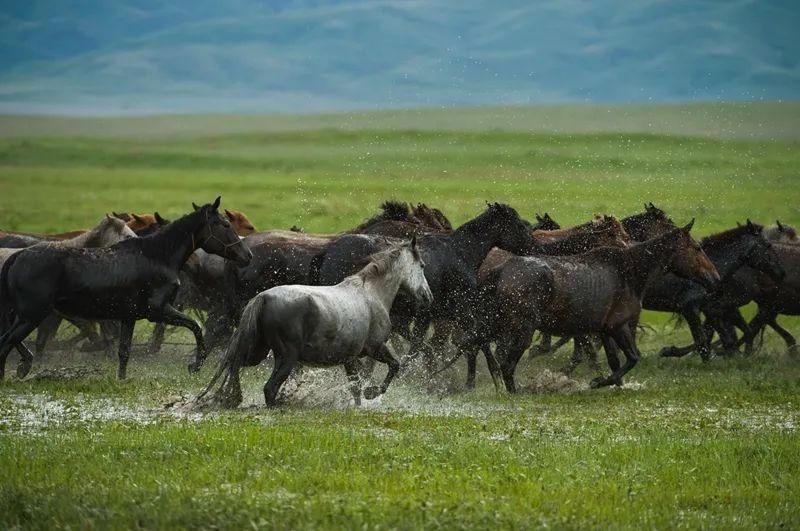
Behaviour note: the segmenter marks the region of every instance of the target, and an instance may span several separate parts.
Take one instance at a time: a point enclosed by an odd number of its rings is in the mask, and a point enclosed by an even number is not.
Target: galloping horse
[[[189,370],[199,368],[205,357],[202,334],[198,324],[174,308],[172,302],[179,285],[179,271],[189,256],[198,248],[244,263],[248,263],[252,254],[232,230],[229,222],[218,214],[219,196],[214,203],[198,207],[194,205],[195,211],[170,224],[151,236],[126,240],[110,247],[97,249],[76,249],[44,245],[24,249],[7,260],[0,275],[0,378],[4,375],[5,362],[10,350],[19,344],[54,310],[69,316],[92,320],[105,319],[121,321],[118,378],[125,378],[134,325],[137,320],[144,319],[181,326],[193,331],[197,346],[195,361]],[[18,375],[23,378],[31,368],[32,357],[27,351],[18,368]]]
[[[515,392],[514,370],[536,329],[558,335],[584,336],[597,333],[601,336],[612,372],[610,376],[594,380],[592,386],[620,385],[623,377],[636,363],[640,356],[632,329],[639,320],[642,294],[649,279],[655,272],[665,267],[710,286],[719,281],[719,275],[700,247],[689,235],[693,222],[683,228],[672,230],[660,237],[623,249],[604,247],[578,255],[557,256],[514,257],[491,271],[482,293],[482,306],[478,326],[466,336],[461,346],[478,346],[495,340],[497,344],[497,357],[508,392]],[[626,355],[626,362],[621,368],[611,343],[612,338]]]
[[[391,330],[389,312],[400,287],[412,294],[417,303],[430,304],[433,297],[423,272],[423,264],[414,238],[410,242],[394,246],[371,257],[370,263],[359,272],[332,286],[283,285],[261,292],[248,303],[219,370],[198,399],[207,393],[226,370],[227,374],[219,390],[223,404],[233,408],[242,401],[239,377],[240,367],[258,365],[272,349],[275,361],[273,372],[263,389],[267,406],[274,407],[279,389],[297,364],[324,366],[344,365],[356,403],[360,403],[361,392],[358,381],[359,358],[366,356],[389,365],[388,374],[380,387],[372,386],[364,390],[364,398],[371,399],[384,393],[401,367],[385,345]]]
[[[710,335],[705,332],[700,320],[700,312],[704,313],[711,323],[715,322],[722,332],[723,344],[729,350],[734,348],[735,338],[731,339],[722,328],[722,320],[732,311],[738,311],[738,307],[749,302],[750,297],[745,295],[746,291],[739,289],[733,277],[740,268],[747,266],[766,274],[776,282],[780,282],[784,275],[779,259],[771,245],[763,236],[763,227],[747,220],[747,224],[701,239],[701,246],[720,274],[722,281],[712,293],[696,283],[669,273],[657,276],[649,285],[643,300],[643,307],[649,310],[673,312],[681,315],[689,325],[694,340],[693,344],[682,348],[673,346],[662,349],[659,355],[669,357],[680,357],[697,350],[706,362],[711,358]]]

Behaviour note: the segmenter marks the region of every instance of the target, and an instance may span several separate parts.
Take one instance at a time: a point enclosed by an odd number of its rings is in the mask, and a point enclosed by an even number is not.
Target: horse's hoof
[[[28,361],[29,362],[20,362],[17,367],[17,375],[18,379],[22,379],[26,377],[29,373],[32,367],[32,362]]]
[[[604,377],[600,376],[593,379],[590,383],[590,388],[595,389],[608,385],[607,381]]]
[[[363,394],[365,399],[371,400],[376,398],[382,394],[382,389],[378,386],[369,386],[363,390]]]
[[[674,347],[663,347],[659,352],[658,356],[661,357],[675,357],[674,352]]]

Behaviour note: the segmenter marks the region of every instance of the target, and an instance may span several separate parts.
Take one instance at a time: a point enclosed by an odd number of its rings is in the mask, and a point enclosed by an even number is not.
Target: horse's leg
[[[160,352],[164,341],[166,329],[166,325],[163,323],[156,323],[153,330],[150,340],[147,347],[148,352],[152,354],[156,354]]]
[[[37,332],[35,344],[35,351],[37,356],[39,357],[43,356],[46,346],[55,336],[62,321],[62,317],[54,312],[44,319],[37,328]]]
[[[350,383],[350,389],[354,399],[355,406],[361,406],[361,395],[360,380],[361,364],[357,358],[352,358],[347,360],[343,364]]]
[[[504,382],[509,393],[516,393],[516,387],[514,377],[515,369],[525,350],[530,344],[533,333],[535,329],[531,328],[517,331],[511,336],[502,341],[502,347],[503,353],[500,365]],[[500,344],[498,344],[498,350],[500,350]]]
[[[767,324],[771,327],[782,337],[786,344],[788,351],[793,352],[797,352],[797,344],[795,339],[793,335],[785,329],[778,324],[776,320],[776,316],[772,316]]]
[[[369,355],[376,360],[388,364],[388,371],[383,383],[379,386],[370,386],[363,390],[365,399],[373,399],[380,395],[385,393],[388,387],[400,369],[400,364],[393,356],[385,344],[381,344],[369,352]]]
[[[272,349],[273,353],[274,363],[273,371],[263,389],[266,405],[272,409],[277,406],[277,397],[279,390],[294,368],[299,358],[299,353],[295,347],[288,345],[284,342],[275,342],[279,345],[274,345]]]
[[[201,329],[199,325],[193,320],[173,307],[171,304],[167,303],[162,308],[160,315],[148,317],[152,321],[161,322],[171,325],[186,328],[193,333],[196,343],[196,350],[195,361],[189,364],[188,368],[190,372],[196,372],[201,368],[206,356],[206,352]]]
[[[611,370],[612,374],[620,370],[620,363],[617,351],[618,351],[617,345],[613,339],[607,334],[602,334],[601,339],[606,356],[608,365]],[[622,385],[622,377],[615,383],[618,385]],[[598,377],[593,381],[601,381],[603,377]]]
[[[573,353],[570,358],[569,362],[558,370],[560,372],[568,376],[578,367],[583,360],[586,352],[585,348],[586,342],[585,336],[576,336],[574,339]],[[571,338],[567,337],[567,341]]]
[[[466,388],[470,390],[474,389],[475,385],[476,371],[476,364],[477,360],[478,352],[475,348],[468,348],[464,353],[464,357],[466,358],[467,366],[467,379],[465,384]]]
[[[553,349],[551,345],[552,341],[552,334],[542,332],[540,341],[538,345],[534,345],[530,348],[529,355],[530,358],[550,353]]]
[[[687,323],[690,329],[693,339],[693,343],[684,347],[672,346],[662,348],[658,355],[662,357],[683,357],[697,350],[704,361],[709,361],[711,356],[709,341],[710,336],[705,333],[704,328],[701,322],[698,308],[691,308],[680,313]]]
[[[733,349],[737,349],[742,343],[747,345],[751,334],[749,326],[738,308],[733,308],[726,313],[727,322],[734,327],[738,328],[742,333],[742,337],[734,342],[732,346]],[[745,353],[749,355],[752,353],[752,343],[745,347]]]
[[[17,377],[22,380],[31,371],[33,359],[33,354],[24,343],[21,341],[17,343],[16,348],[20,356],[17,368]]]
[[[749,355],[753,353],[755,340],[758,334],[763,330],[770,318],[769,313],[771,312],[759,304],[757,314],[748,325],[748,329],[744,336],[740,340],[740,344],[745,344],[745,353]]]
[[[22,319],[18,316],[16,316],[10,327],[6,331],[0,338],[0,380],[4,379],[6,361],[11,349],[16,347],[36,328],[39,323]],[[24,360],[30,352],[23,346],[25,353],[20,352]]]
[[[629,372],[636,364],[641,357],[628,324],[624,324],[610,331],[612,338],[622,350],[626,358],[626,360],[622,367],[614,371],[606,378],[594,379],[590,385],[594,388],[612,385],[621,385],[623,376]]]
[[[127,366],[129,359],[134,328],[135,324],[134,320],[121,321],[121,328],[120,332],[118,356],[119,360],[118,369],[118,379],[122,380],[126,379],[127,373]]]

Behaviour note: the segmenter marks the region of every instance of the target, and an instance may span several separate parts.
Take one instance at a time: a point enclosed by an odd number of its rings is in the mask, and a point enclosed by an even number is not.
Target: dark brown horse
[[[678,313],[689,325],[694,342],[686,347],[667,347],[661,350],[661,356],[682,357],[696,349],[707,362],[711,356],[710,334],[701,323],[701,312],[706,315],[708,326],[715,324],[720,329],[724,347],[731,353],[735,347],[735,334],[732,338],[721,328],[723,319],[732,312],[738,312],[740,306],[749,302],[753,298],[735,277],[737,272],[744,267],[749,267],[768,275],[774,282],[780,282],[784,275],[779,259],[771,245],[763,236],[763,227],[747,220],[746,224],[701,239],[701,246],[720,272],[722,280],[712,293],[696,283],[669,273],[657,275],[646,289],[643,305],[645,309]]]
[[[603,339],[612,375],[592,381],[594,386],[621,385],[623,376],[637,363],[640,356],[632,329],[638,321],[641,308],[641,298],[648,280],[656,272],[665,267],[712,287],[719,279],[716,269],[689,234],[693,222],[683,228],[674,229],[662,236],[624,249],[604,247],[578,255],[563,256],[514,257],[490,272],[482,291],[482,307],[479,324],[464,340],[463,345],[482,345],[494,340],[497,344],[497,357],[507,389],[515,392],[514,372],[521,355],[530,343],[533,332],[537,329],[557,335],[582,336],[597,334]],[[620,367],[614,348],[608,344],[613,340],[623,351],[627,361]]]
[[[620,221],[612,216],[597,216],[591,221],[568,229],[552,230],[532,230],[533,243],[530,248],[523,254],[529,256],[543,255],[550,256],[560,256],[578,254],[603,246],[622,248],[627,247],[631,241]],[[479,283],[485,283],[489,272],[498,267],[514,256],[513,254],[496,248],[488,254],[479,271]],[[467,388],[473,388],[475,379],[477,351],[472,350],[465,353],[467,364]],[[543,354],[551,351],[551,335],[543,331],[541,344],[531,350],[532,354]],[[576,349],[571,362],[572,369],[579,363],[580,356],[586,349],[586,342],[580,337],[576,343]],[[488,364],[493,362],[488,344],[481,346]],[[570,336],[565,336],[555,348],[559,347],[569,340]],[[592,359],[594,359],[594,353],[590,352]]]

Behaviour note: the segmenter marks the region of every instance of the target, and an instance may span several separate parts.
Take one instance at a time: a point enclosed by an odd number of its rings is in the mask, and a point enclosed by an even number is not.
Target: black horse
[[[398,297],[392,309],[392,322],[394,330],[406,336],[412,343],[410,353],[412,358],[424,349],[430,370],[433,362],[431,349],[423,341],[431,322],[454,321],[456,326],[463,329],[471,325],[475,311],[478,270],[491,249],[496,247],[513,252],[520,253],[531,246],[530,224],[522,219],[514,209],[507,205],[494,203],[478,216],[462,225],[450,234],[425,234],[417,237],[419,249],[425,263],[425,275],[434,297],[433,305],[423,310],[415,311],[414,304],[406,297]],[[351,235],[340,238],[329,245],[314,260],[309,276],[310,282],[322,285],[336,284],[357,270],[371,254],[387,248],[391,243],[386,237],[371,235]]]
[[[137,320],[142,319],[185,327],[193,332],[197,346],[196,357],[189,370],[198,369],[206,356],[200,327],[191,319],[174,308],[172,303],[179,285],[179,272],[189,255],[199,248],[246,264],[251,258],[250,251],[234,232],[229,222],[218,213],[220,197],[213,203],[200,207],[151,236],[127,240],[108,248],[96,249],[73,249],[44,246],[26,249],[14,255],[4,264],[0,277],[0,378],[4,375],[5,361],[11,349],[20,344],[25,352],[18,368],[18,376],[24,377],[31,368],[32,357],[22,342],[40,322],[54,311],[73,317],[96,320],[117,320],[121,322],[118,377],[125,378],[134,325]]]
[[[701,322],[701,312],[705,314],[709,324],[718,323],[716,328],[721,328],[721,321],[723,317],[749,300],[733,277],[740,268],[747,266],[764,273],[776,282],[780,283],[784,275],[780,260],[770,244],[763,236],[763,227],[747,220],[747,224],[704,238],[701,242],[701,247],[717,268],[723,281],[711,293],[695,282],[669,273],[655,277],[644,293],[643,307],[649,310],[673,312],[683,316],[690,328],[695,343],[686,347],[666,347],[660,352],[660,356],[673,357],[685,356],[696,349],[705,361],[711,358],[710,335],[705,332]],[[723,331],[723,343],[727,350],[733,349],[733,342]]]

